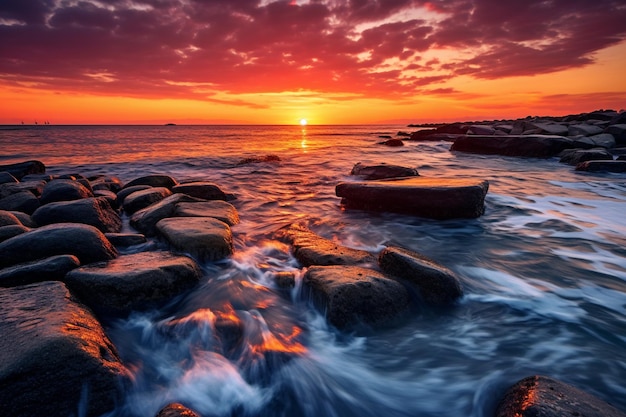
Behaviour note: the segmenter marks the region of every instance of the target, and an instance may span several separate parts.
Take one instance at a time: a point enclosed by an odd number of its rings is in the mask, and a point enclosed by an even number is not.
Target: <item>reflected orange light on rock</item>
[[[290,334],[284,334],[277,331],[276,335],[268,331],[263,333],[263,344],[251,346],[252,350],[257,353],[273,352],[288,353],[297,355],[301,355],[307,352],[307,348],[296,340],[302,331],[299,327],[293,326]]]

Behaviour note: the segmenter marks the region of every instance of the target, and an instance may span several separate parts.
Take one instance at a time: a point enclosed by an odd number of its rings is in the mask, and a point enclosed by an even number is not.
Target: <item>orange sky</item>
[[[316,1],[226,0],[86,0],[80,3],[63,0],[4,0],[0,5],[0,123],[104,124],[221,123],[295,124],[304,117],[311,124],[453,121],[524,117],[528,115],[564,115],[603,108],[626,109],[626,5],[620,0],[573,1],[569,0],[530,0],[523,2],[487,0],[455,0],[421,1],[387,0]]]

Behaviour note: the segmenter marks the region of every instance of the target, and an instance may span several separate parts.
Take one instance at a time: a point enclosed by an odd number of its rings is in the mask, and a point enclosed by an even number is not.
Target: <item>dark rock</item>
[[[61,281],[68,272],[80,266],[80,262],[78,258],[72,255],[58,255],[26,263],[15,265],[8,268],[0,269],[0,287],[10,287],[29,284],[46,281]]]
[[[176,180],[170,176],[166,175],[152,174],[154,175],[143,176],[135,179],[131,181],[124,185],[124,189],[132,186],[139,185],[148,185],[154,187],[164,187],[170,189],[179,183]]]
[[[623,155],[619,155],[616,160],[621,161],[626,161],[626,155],[622,154]]]
[[[591,120],[612,121],[619,114],[613,110],[600,110],[594,111],[589,113],[581,114],[578,119],[579,120],[584,121]]]
[[[19,183],[10,183],[0,184],[0,198],[4,198],[20,192],[27,191],[31,192],[34,196],[40,196],[46,183],[42,181],[23,181]]]
[[[51,181],[44,186],[40,199],[41,204],[43,205],[54,202],[79,200],[85,198],[93,197],[93,194],[83,185],[77,181],[65,179],[57,179]]]
[[[622,145],[626,144],[626,124],[615,124],[605,128],[604,133],[610,134],[614,137],[617,144]]]
[[[2,171],[4,172],[0,172],[0,184],[11,183],[18,183],[19,181],[12,175],[8,172]]]
[[[597,126],[589,124],[579,124],[573,125],[568,126],[568,136],[575,136],[579,135],[586,136],[591,136],[596,135],[602,133],[603,129]]]
[[[123,207],[124,211],[129,214],[132,214],[157,202],[158,202],[173,194],[168,188],[162,187],[153,187],[145,190],[136,191],[124,198]]]
[[[20,211],[31,215],[36,209],[40,207],[40,200],[30,191],[25,190],[7,196],[0,199],[0,210],[15,211]]]
[[[234,195],[225,193],[218,185],[208,182],[192,182],[178,185],[171,190],[175,193],[181,193],[204,200],[220,200],[229,201],[235,199]]]
[[[419,176],[417,169],[394,165],[381,164],[377,165],[364,165],[360,163],[355,164],[351,171],[350,175],[362,176],[365,180],[371,180],[393,178],[402,177]]]
[[[388,247],[379,253],[379,265],[384,272],[407,281],[416,286],[424,300],[431,304],[438,305],[443,305],[452,303],[463,295],[461,284],[456,274],[447,268],[424,256],[405,249],[393,247]]]
[[[295,273],[287,271],[282,271],[271,274],[271,278],[280,289],[292,289],[295,285]]]
[[[572,140],[561,136],[535,135],[527,136],[469,136],[459,137],[451,147],[451,151],[456,151],[483,154],[494,154],[508,156],[533,157],[544,158],[556,156],[565,149],[572,148],[573,144]]]
[[[251,157],[240,160],[236,165],[243,165],[256,163],[275,162],[279,162],[282,160],[276,155],[263,155],[265,156],[255,157]]]
[[[496,417],[559,417],[570,416],[593,417],[626,417],[626,414],[600,399],[569,384],[544,376],[531,376],[521,380],[512,386],[505,394],[496,411]]]
[[[570,165],[576,165],[580,163],[585,161],[596,160],[613,160],[613,156],[604,148],[596,148],[592,149],[584,150],[576,149],[572,149],[564,150],[560,155],[560,163],[566,163]]]
[[[116,247],[127,247],[146,243],[147,241],[146,237],[142,234],[126,233],[105,233],[105,237]]]
[[[42,182],[46,183],[52,181],[53,179],[57,179],[60,177],[47,174],[30,174],[25,176],[21,178],[21,182]]]
[[[587,137],[581,137],[573,139],[575,147],[588,148],[599,147],[608,148],[606,149],[612,148],[617,144],[612,134],[605,133],[600,134]]]
[[[465,135],[469,129],[469,125],[462,123],[453,123],[441,126],[436,128],[436,133],[453,134]]]
[[[415,141],[425,140],[429,140],[430,135],[437,133],[437,129],[421,129],[423,130],[416,131],[412,133],[411,134],[409,138],[410,140]]]
[[[10,213],[17,217],[21,224],[27,227],[31,228],[38,227],[38,225],[33,221],[31,216],[28,214],[23,212],[17,211],[10,211]]]
[[[602,160],[602,161],[591,160],[591,161],[582,162],[576,166],[575,171],[602,172],[608,172],[619,173],[626,172],[626,161],[620,160],[607,161]]]
[[[463,134],[440,133],[433,133],[435,134],[430,134],[418,140],[427,141],[443,141],[452,142],[456,141],[459,137],[463,137],[467,135]],[[414,139],[412,138],[412,140],[416,140]]]
[[[13,225],[21,225],[21,223],[17,217],[15,215],[8,211],[2,210],[0,210],[0,227],[4,226]]]
[[[156,417],[200,417],[198,414],[187,408],[181,404],[177,403],[173,403],[168,405],[159,411]]]
[[[379,144],[392,147],[399,147],[404,146],[404,142],[400,139],[394,138],[393,139],[389,139],[385,141],[381,142],[378,142],[378,145]]]
[[[64,281],[71,290],[85,303],[97,312],[108,314],[125,315],[134,310],[141,310],[147,308],[152,308],[161,303],[165,302],[196,285],[199,281],[201,272],[194,260],[186,256],[175,255],[168,252],[141,252],[136,254],[122,255],[115,259],[83,266],[73,270],[66,275]]]
[[[404,286],[395,280],[386,277],[379,272],[365,268],[353,266],[338,266],[311,266],[303,277],[303,288],[306,294],[311,297],[320,310],[324,312],[329,323],[340,329],[350,329],[362,323],[371,326],[381,325],[397,317],[409,308],[409,295]]]
[[[20,163],[5,165],[0,165],[0,172],[7,172],[15,177],[16,179],[21,180],[25,176],[29,174],[44,174],[46,169],[45,166],[42,162],[35,160]]]
[[[555,123],[547,122],[525,122],[524,129],[524,135],[527,131],[531,134],[550,135],[567,136],[569,131],[568,126],[563,125]]]
[[[175,248],[181,251],[189,253],[204,261],[214,261],[222,259],[229,256],[233,253],[233,242],[230,228],[227,224],[216,219],[204,217],[174,217],[161,220],[156,224],[159,233]]]
[[[80,200],[70,201],[62,201],[50,203],[40,207],[32,215],[33,220],[39,225],[46,225],[56,223],[78,223],[91,225],[103,232],[119,232],[122,227],[122,222],[120,217],[111,207],[106,198],[100,197],[98,198],[85,198]]]
[[[56,255],[70,254],[78,257],[82,264],[111,259],[117,255],[117,251],[99,230],[92,226],[81,224],[61,223],[41,227],[19,235],[0,243],[0,267],[5,267]]]
[[[470,126],[467,132],[468,135],[493,135],[495,134],[495,130],[492,126],[484,125],[473,125],[471,126]]]
[[[172,217],[210,217],[221,221],[231,226],[238,224],[240,220],[236,208],[231,204],[221,200],[212,200],[214,201],[191,202],[183,202],[177,203]]]
[[[0,242],[2,242],[20,234],[27,232],[31,229],[21,224],[13,224],[11,225],[0,226]]]
[[[75,415],[79,405],[85,406],[85,417],[95,417],[111,411],[121,402],[124,383],[129,380],[129,374],[122,364],[114,347],[91,312],[75,300],[62,282],[44,282],[36,284],[0,290],[0,387],[0,416],[66,416]]]
[[[282,228],[276,231],[274,235],[275,238],[291,245],[293,253],[296,258],[303,266],[307,267],[313,265],[347,265],[374,264],[376,261],[376,257],[368,252],[342,246],[330,240],[324,238],[314,233],[305,226],[301,224],[295,223]]]
[[[117,201],[117,195],[113,192],[108,190],[98,189],[99,190],[94,190],[93,195],[94,193],[94,197],[100,197],[106,199],[110,206],[116,211],[119,207]]]
[[[135,185],[137,186],[133,186],[125,188],[116,193],[118,206],[123,206],[126,197],[131,194],[138,191],[154,188],[148,185]]]
[[[118,193],[122,189],[123,185],[122,181],[117,177],[111,177],[104,175],[100,175],[100,176],[89,178],[93,191],[100,190],[106,190],[110,191],[114,193]]]
[[[398,131],[396,135],[397,136],[406,137],[410,137],[411,135],[411,133],[406,132],[402,131]]]
[[[484,213],[484,199],[490,184],[486,181],[468,179],[412,177],[408,178],[348,183],[340,183],[336,188],[336,195],[342,198],[342,204],[348,208],[405,213],[433,219],[468,218],[476,218]]]
[[[199,202],[204,200],[191,197],[185,194],[176,193],[171,196],[167,197],[159,202],[134,213],[130,220],[130,225],[147,236],[153,236],[157,233],[156,228],[156,224],[162,219],[173,216],[178,203],[185,202]]]

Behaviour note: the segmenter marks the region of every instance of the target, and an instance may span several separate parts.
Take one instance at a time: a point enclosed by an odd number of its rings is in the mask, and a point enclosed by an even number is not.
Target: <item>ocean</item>
[[[402,147],[381,146],[382,136],[415,129],[394,125],[328,126],[46,126],[0,128],[0,165],[34,159],[43,161],[51,174],[115,175],[124,181],[152,173],[170,174],[180,182],[206,179],[235,195],[241,223],[233,227],[235,254],[225,261],[201,264],[205,276],[198,287],[160,308],[103,323],[134,379],[123,401],[110,416],[154,416],[166,403],[181,402],[204,416],[492,416],[506,388],[525,376],[540,374],[563,380],[626,411],[626,176],[622,174],[594,174],[577,172],[557,159],[532,159],[452,153],[448,142],[409,142]],[[302,270],[286,245],[273,239],[274,230],[294,222],[304,222],[316,233],[345,246],[377,252],[388,245],[400,246],[427,256],[457,273],[466,293],[456,305],[447,309],[419,307],[397,324],[357,334],[335,331],[301,294]],[[356,162],[367,164],[387,163],[417,168],[422,177],[474,177],[490,181],[484,216],[474,219],[437,221],[398,214],[343,210],[334,190],[338,182],[355,180],[349,173]],[[244,326],[243,347],[233,353],[215,335],[215,313],[227,307]],[[296,286],[291,292],[278,289],[270,276],[285,271],[296,274]],[[239,164],[242,159],[278,155],[279,161]],[[161,249],[165,243],[153,240],[132,251]],[[125,231],[131,231],[125,216]]]

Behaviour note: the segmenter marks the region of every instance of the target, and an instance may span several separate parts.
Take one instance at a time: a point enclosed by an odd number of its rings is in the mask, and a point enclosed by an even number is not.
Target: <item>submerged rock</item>
[[[137,211],[147,207],[162,200],[167,197],[172,195],[172,193],[168,188],[162,187],[152,187],[145,189],[136,191],[126,196],[123,200],[122,206],[125,212],[129,214],[133,214]]]
[[[44,282],[36,284],[0,290],[0,387],[0,416],[74,416],[81,404],[87,417],[95,417],[111,411],[121,401],[124,383],[129,375],[119,358],[116,350],[91,312],[76,300],[62,282]]]
[[[387,146],[392,147],[399,147],[404,146],[404,142],[400,139],[396,138],[391,138],[385,141],[379,142],[378,143],[378,144]]]
[[[600,160],[602,161],[593,160],[582,162],[576,166],[575,171],[602,172],[608,172],[619,173],[626,172],[626,161],[620,160]]]
[[[10,287],[29,284],[46,281],[61,281],[68,272],[80,266],[80,261],[76,256],[70,255],[59,255],[37,260],[32,262],[15,265],[11,267],[0,269],[0,287]]]
[[[32,218],[38,225],[47,225],[55,223],[76,223],[87,224],[95,227],[104,233],[109,232],[115,233],[120,231],[122,227],[122,221],[116,211],[112,209],[107,199],[102,197],[96,198],[88,198],[72,201],[61,201],[47,204],[39,208],[33,213]]]
[[[362,176],[366,180],[371,180],[404,177],[415,176],[419,176],[417,169],[395,165],[382,164],[374,165],[365,165],[359,162],[360,163],[355,164],[351,171],[350,175]]]
[[[494,154],[506,156],[533,157],[546,158],[556,156],[565,149],[572,148],[573,144],[572,140],[561,136],[547,135],[521,135],[501,136],[497,135],[495,136],[461,136],[454,142],[450,150],[470,153],[487,154]]]
[[[171,190],[175,193],[181,193],[204,200],[221,200],[228,201],[236,199],[232,194],[227,194],[216,184],[209,182],[192,182],[178,185]]]
[[[200,417],[198,414],[186,407],[181,404],[177,403],[173,403],[168,405],[159,411],[156,417]]]
[[[282,160],[276,155],[263,155],[265,156],[261,156],[245,158],[239,161],[236,165],[243,165],[256,163],[273,162],[279,162]]]
[[[44,186],[41,194],[40,201],[42,205],[54,202],[78,200],[86,198],[93,197],[92,192],[79,182],[74,180],[62,179],[57,179],[51,181]]]
[[[348,208],[405,213],[433,219],[468,218],[476,218],[484,213],[484,199],[490,184],[486,181],[468,179],[415,177],[409,178],[347,183],[340,183],[336,188],[336,195],[342,198],[342,205]]]
[[[240,220],[236,208],[231,204],[221,200],[212,200],[214,201],[190,202],[183,202],[177,203],[172,217],[208,217],[217,219],[231,226],[238,224]]]
[[[159,221],[156,226],[160,234],[175,248],[181,251],[189,253],[197,257],[202,260],[211,261],[220,260],[233,254],[233,242],[230,227],[225,223],[213,218],[203,217],[171,217]]]
[[[147,185],[153,187],[164,187],[170,189],[179,183],[172,177],[168,175],[154,174],[140,177],[133,180],[124,185],[123,188],[124,189],[137,185]]]

